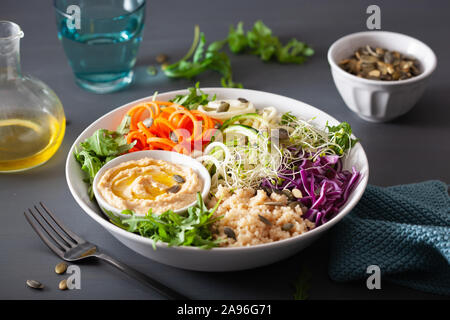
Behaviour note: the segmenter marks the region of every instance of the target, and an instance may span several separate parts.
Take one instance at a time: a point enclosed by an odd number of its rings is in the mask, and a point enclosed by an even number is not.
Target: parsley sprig
[[[273,60],[285,64],[301,64],[314,54],[314,50],[306,44],[296,39],[291,39],[287,44],[283,44],[261,20],[257,20],[251,30],[245,32],[243,26],[243,22],[239,22],[236,27],[231,26],[227,38],[213,42],[207,46],[205,36],[200,30],[198,25],[195,26],[194,33],[194,39],[191,47],[183,58],[176,62],[163,68],[163,71],[166,76],[173,78],[184,78],[191,79],[200,74],[208,70],[216,71],[221,74],[221,83],[223,87],[230,87],[243,88],[242,84],[233,81],[231,64],[228,55],[223,51],[223,47],[227,44],[231,52],[236,53],[250,53],[258,56],[264,61],[268,61]]]
[[[307,58],[314,54],[314,50],[306,44],[296,39],[291,39],[287,44],[283,45],[278,37],[274,36],[271,29],[266,26],[261,20],[257,20],[252,29],[245,33],[243,27],[243,22],[239,22],[235,28],[231,25],[228,36],[228,45],[230,50],[235,53],[249,52],[260,57],[264,61],[274,60],[280,63],[288,63],[301,64],[305,62]]]

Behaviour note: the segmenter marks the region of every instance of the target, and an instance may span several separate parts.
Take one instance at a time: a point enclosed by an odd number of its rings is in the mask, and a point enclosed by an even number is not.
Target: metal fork
[[[144,274],[105,254],[98,251],[97,246],[86,241],[71,231],[66,227],[40,202],[41,210],[35,205],[34,210],[28,209],[29,212],[24,212],[25,217],[33,229],[47,246],[62,259],[70,262],[82,260],[90,257],[94,257],[107,262],[125,273],[155,290],[162,295],[172,300],[188,300],[188,298],[169,288]]]

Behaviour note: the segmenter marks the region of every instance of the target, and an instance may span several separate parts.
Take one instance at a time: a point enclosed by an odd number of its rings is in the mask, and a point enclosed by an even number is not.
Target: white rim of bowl
[[[358,81],[362,83],[382,85],[391,86],[407,84],[419,81],[431,75],[436,68],[437,64],[437,58],[433,50],[427,45],[423,42],[417,39],[407,35],[400,33],[388,31],[365,31],[350,34],[342,37],[335,41],[330,47],[327,54],[327,58],[329,63],[333,69],[338,71],[342,75],[349,79],[354,81]],[[352,38],[359,36],[373,35],[376,34],[389,34],[394,36],[406,38],[410,41],[416,42],[426,49],[430,51],[432,58],[433,56],[432,62],[430,67],[417,76],[404,80],[390,81],[376,80],[361,78],[354,75],[342,69],[331,56],[336,47],[342,43],[347,41]],[[422,66],[424,65],[422,61],[416,57],[415,58],[421,62]]]
[[[82,199],[77,196],[70,179],[69,170],[69,163],[73,154],[78,138],[82,135],[94,124],[101,121],[104,118],[122,108],[146,101],[151,100],[152,96],[148,96],[130,102],[120,106],[103,115],[88,126],[75,140],[70,149],[67,157],[65,171],[67,183],[72,195],[77,203],[84,211],[87,214],[105,228],[109,233],[111,228],[117,233],[124,237],[134,241],[145,242],[151,246],[154,244],[158,248],[165,248],[174,250],[211,251],[234,251],[257,250],[262,250],[268,247],[293,242],[301,238],[310,237],[314,235],[323,229],[325,230],[330,228],[346,216],[356,205],[364,194],[364,192],[344,205],[348,205],[347,211],[344,215],[342,210],[337,215],[327,222],[318,227],[296,236],[268,243],[259,244],[250,246],[234,247],[216,247],[209,249],[202,249],[197,247],[185,246],[170,246],[164,242],[154,242],[153,240],[125,230],[115,225],[108,220],[102,212],[96,212],[83,203]],[[204,91],[225,90],[238,90],[249,91],[255,93],[265,93],[285,99],[289,99],[296,103],[300,102],[313,108],[318,110],[323,113],[325,112],[304,102],[291,98],[277,94],[250,89],[245,89],[214,87],[209,87],[205,88],[200,88]],[[366,153],[361,143],[357,143],[361,149],[364,158],[364,162],[367,163],[367,172],[359,181],[357,185],[362,184],[363,190],[367,188],[370,170]],[[167,94],[175,95],[188,93],[189,92],[185,89],[160,93],[160,95]],[[341,123],[331,115],[327,114],[330,119],[339,123]]]
[[[108,170],[124,162],[128,161],[132,161],[132,159],[124,159],[129,157],[131,158],[139,154],[143,156],[138,158],[141,159],[147,157],[152,158],[151,155],[145,155],[155,151],[162,153],[170,152],[172,151],[156,150],[144,150],[131,153],[127,153],[117,157],[108,162],[112,167],[106,167],[107,164],[100,169],[95,176],[93,182],[92,186],[94,194],[99,206],[117,215],[123,216],[125,215],[120,212],[126,209],[120,209],[113,206],[108,203],[104,198],[97,188],[97,185],[102,175]],[[210,190],[211,182],[210,178],[205,180],[201,174],[202,173],[198,173],[199,177],[202,181],[203,185],[201,193],[203,199],[208,195]],[[174,152],[177,156],[186,158],[187,164],[184,166],[197,170],[188,164],[197,160],[193,158],[189,157],[185,155]],[[179,209],[173,210],[175,213],[179,213],[184,212],[190,207],[196,204],[198,200],[196,200],[184,207]],[[203,166],[205,175],[209,176],[209,172]],[[136,214],[136,216],[143,216],[146,214]],[[167,160],[163,161],[171,162]],[[201,163],[197,162],[201,165],[202,167]]]

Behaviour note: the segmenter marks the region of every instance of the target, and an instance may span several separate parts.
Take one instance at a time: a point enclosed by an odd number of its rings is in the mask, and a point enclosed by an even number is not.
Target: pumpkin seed
[[[295,209],[299,204],[300,206],[300,202],[296,201],[293,201],[289,202],[288,206],[293,210],[295,210]]]
[[[287,204],[284,202],[265,202],[264,205],[275,206],[283,206]],[[274,189],[274,192],[276,192],[275,190],[277,189]]]
[[[226,102],[222,101],[216,111],[217,112],[225,112],[229,110],[230,104]]]
[[[274,190],[268,187],[265,186],[261,188],[265,192],[267,196],[270,196],[273,191]]]
[[[394,60],[394,58],[392,52],[388,51],[384,54],[384,62],[388,64],[392,64]]]
[[[235,240],[236,240],[236,235],[233,229],[229,227],[224,227],[224,232],[226,236],[227,234],[227,237],[231,238]]]
[[[55,267],[55,272],[58,274],[62,274],[66,272],[68,266],[65,262],[62,262],[58,263]]]
[[[59,286],[58,286],[60,290],[67,290],[68,288],[67,283],[67,279],[64,279],[59,282]]]
[[[301,190],[300,190],[296,188],[292,190],[292,195],[296,198],[298,199],[303,197]]]
[[[420,74],[419,67],[416,59],[407,57],[396,51],[391,51],[381,48],[372,48],[369,44],[356,50],[350,58],[344,59],[339,62],[339,66],[346,71],[361,78],[386,81],[403,80],[416,76]]]
[[[172,186],[166,190],[169,193],[176,193],[180,191],[181,187],[179,184],[176,184]]]
[[[289,133],[286,129],[282,128],[274,130],[273,129],[272,134],[275,138],[276,137],[281,140],[285,140],[289,138]]]
[[[266,218],[263,216],[258,214],[258,217],[260,221],[269,226],[272,226],[273,225],[272,222],[271,222]]]
[[[153,118],[148,118],[144,120],[143,121],[142,123],[148,128],[150,128],[153,124]]]
[[[286,223],[282,226],[282,230],[284,231],[288,231],[293,228],[294,225],[291,223]]]
[[[182,176],[175,174],[174,176],[173,174],[173,178],[176,182],[180,183],[184,183],[186,181]]]
[[[368,74],[368,76],[378,78],[380,77],[381,73],[379,70],[375,69],[371,71]]]
[[[291,191],[287,189],[283,189],[282,192],[289,200],[293,200],[294,198],[294,197]]]
[[[238,102],[239,101],[242,103],[248,103],[248,100],[244,98],[238,98]]]
[[[44,287],[44,285],[38,281],[34,280],[27,280],[26,282],[27,286],[31,287],[29,288],[38,289],[43,289]]]
[[[173,131],[170,133],[170,137],[171,141],[175,142],[173,143],[178,143],[178,141],[179,141],[177,136]]]
[[[168,62],[168,56],[166,54],[162,53],[156,56],[156,62],[160,64],[162,64],[166,62],[167,60]]]

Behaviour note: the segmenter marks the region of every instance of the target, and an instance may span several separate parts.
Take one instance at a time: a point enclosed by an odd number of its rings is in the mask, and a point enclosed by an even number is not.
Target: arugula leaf
[[[130,130],[131,117],[129,115],[125,115],[122,120],[122,122],[121,122],[116,130],[119,134],[126,135]]]
[[[352,132],[351,126],[347,122],[343,122],[336,126],[329,126],[327,121],[326,126],[327,130],[328,129],[330,140],[339,146],[331,146],[338,155],[343,155],[346,151],[354,146],[360,139],[355,139],[351,138]]]
[[[85,180],[89,185],[88,189],[88,193],[91,200],[93,197],[92,183],[96,174],[104,164],[102,160],[101,160],[96,156],[85,150],[78,151],[76,149],[74,154],[75,158],[81,165],[81,169],[87,173],[87,177]]]
[[[74,154],[76,161],[80,163],[82,170],[86,172],[87,176],[85,180],[89,185],[88,192],[91,199],[93,199],[93,195],[92,184],[95,176],[103,165],[114,158],[126,152],[134,146],[135,142],[131,144],[127,144],[125,137],[121,132],[127,132],[126,123],[128,120],[124,119],[125,123],[123,121],[119,126],[118,131],[111,131],[104,129],[99,129],[90,137],[80,144],[81,146],[81,150],[75,149]]]
[[[212,217],[217,208],[220,200],[212,210],[207,210],[200,193],[197,193],[197,204],[189,208],[186,215],[181,215],[169,210],[159,215],[153,214],[151,210],[144,216],[137,216],[131,212],[131,217],[120,221],[118,224],[114,217],[112,222],[130,232],[137,233],[154,241],[153,246],[156,250],[156,242],[160,241],[166,243],[170,246],[193,246],[208,249],[216,246],[223,240],[219,239],[213,239],[210,227],[210,225],[223,217]]]
[[[101,157],[105,157],[116,156],[125,152],[130,149],[130,145],[127,144],[126,139],[123,135],[115,131],[111,131],[104,129],[99,129],[90,137],[80,144],[84,150],[89,151]]]
[[[197,109],[199,105],[204,105],[208,104],[208,102],[216,100],[216,94],[210,99],[209,95],[203,92],[199,87],[199,82],[197,82],[194,87],[188,88],[189,92],[187,95],[178,95],[173,99],[169,101],[182,105],[190,110]]]

